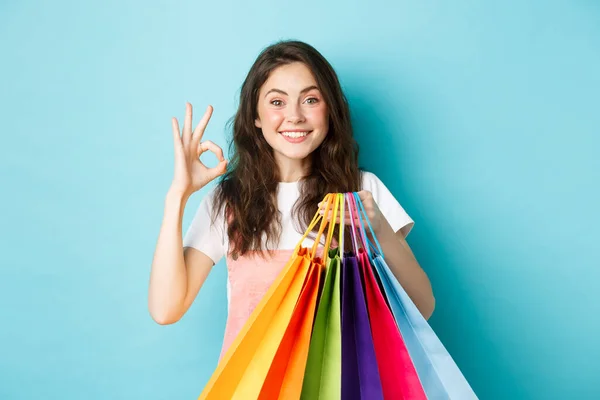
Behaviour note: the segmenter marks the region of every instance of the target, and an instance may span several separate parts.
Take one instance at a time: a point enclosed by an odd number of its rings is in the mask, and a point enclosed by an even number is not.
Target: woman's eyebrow
[[[265,94],[265,98],[269,93],[273,92],[277,92],[279,93],[287,96],[288,95],[285,91],[275,88],[274,88],[270,90]],[[303,94],[313,89],[317,89],[318,91],[318,87],[314,85],[305,88],[299,93],[302,94]]]

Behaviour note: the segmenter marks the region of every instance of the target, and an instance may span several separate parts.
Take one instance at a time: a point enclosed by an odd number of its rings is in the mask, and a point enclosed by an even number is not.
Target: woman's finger
[[[207,175],[210,181],[211,180],[212,180],[219,176],[223,174],[227,171],[227,164],[228,164],[227,160],[223,160],[215,167],[211,168],[207,170]]]
[[[206,151],[210,151],[214,153],[217,157],[220,162],[225,161],[223,153],[223,150],[217,145],[211,141],[203,141],[205,142],[201,142],[198,146],[198,157],[204,152]]]
[[[184,151],[181,138],[180,133],[179,127],[177,119],[174,117],[172,119],[172,128],[174,145],[174,149],[176,157],[183,155]]]
[[[205,130],[212,115],[213,107],[209,105],[200,121],[194,130],[192,137],[191,147],[195,149],[197,145],[201,140],[204,134]]]
[[[344,223],[347,225],[351,224],[351,220],[349,215],[347,213],[344,218]],[[353,220],[355,224],[360,224],[361,220],[360,218],[356,217]],[[326,220],[330,221],[334,218],[333,217],[332,213],[330,212],[327,217]],[[340,222],[340,215],[338,214],[335,219],[335,223],[339,224]],[[322,216],[324,214],[324,210],[319,210],[319,212]],[[363,223],[367,223],[365,222],[363,217],[362,221]]]
[[[188,102],[186,102],[186,108],[182,136],[182,140],[184,148],[189,148],[189,144],[191,140],[192,132],[191,126],[192,124],[192,105]]]

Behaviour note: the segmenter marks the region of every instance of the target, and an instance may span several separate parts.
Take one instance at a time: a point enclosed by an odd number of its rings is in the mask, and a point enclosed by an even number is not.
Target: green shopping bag
[[[340,289],[341,251],[343,247],[344,224],[342,223],[339,230],[340,236],[337,247],[328,251],[326,263],[326,276],[313,329],[301,395],[301,399],[305,400],[322,399],[332,400],[341,399],[341,336]],[[344,221],[344,197],[341,193],[337,195],[341,210],[340,221]]]

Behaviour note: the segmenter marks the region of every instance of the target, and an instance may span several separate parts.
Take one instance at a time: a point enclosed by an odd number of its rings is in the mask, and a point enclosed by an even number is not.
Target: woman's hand
[[[197,191],[214,179],[226,172],[227,166],[227,160],[224,159],[222,149],[211,141],[200,142],[213,111],[212,106],[208,106],[206,112],[192,133],[192,105],[186,102],[186,111],[183,129],[181,136],[178,122],[175,116],[172,120],[175,160],[173,181],[170,190],[188,197],[193,193]],[[206,151],[210,151],[214,153],[219,160],[219,164],[213,168],[208,168],[200,161],[199,156]]]
[[[370,191],[363,190],[358,192],[357,192],[368,217],[375,234],[378,235],[387,222],[387,221],[380,210]],[[347,202],[345,202],[345,209],[344,214],[345,218],[344,225],[351,225],[350,214],[348,209]],[[365,230],[368,234],[371,232],[357,203],[357,210],[362,218]],[[320,213],[324,214],[325,203],[319,203]],[[340,213],[338,210],[338,215],[335,224],[340,224]],[[354,223],[355,225],[359,223],[358,218],[354,218]],[[331,207],[329,214],[331,218],[333,207]]]

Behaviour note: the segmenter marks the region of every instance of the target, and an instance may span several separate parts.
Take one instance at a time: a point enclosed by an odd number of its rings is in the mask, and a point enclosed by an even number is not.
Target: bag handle
[[[309,256],[312,260],[316,255],[316,251],[320,242],[321,237],[323,233],[329,222],[328,219],[331,209],[333,203],[334,196],[330,193],[325,196],[324,201],[326,201],[326,206],[323,215],[320,217],[322,218],[320,227],[318,232],[315,238],[313,246],[309,252]],[[312,230],[313,229],[309,227],[303,236],[302,241],[305,239]],[[317,210],[317,214],[319,214],[319,210]]]
[[[321,215],[319,211],[320,210],[317,210],[314,216],[312,221],[309,224],[305,232],[302,237],[297,244],[295,248],[295,252],[299,251],[300,248],[307,237],[314,228],[319,221],[320,219],[324,218],[325,215]],[[330,194],[326,195],[323,201],[324,202],[329,200],[329,195]],[[326,205],[326,209],[325,211],[327,212],[330,205],[329,201]]]
[[[336,206],[339,207],[340,217],[340,222],[339,224],[340,228],[338,234],[338,251],[340,259],[344,256],[344,220],[345,216],[344,207],[344,195],[341,193],[335,193],[334,196],[335,196]],[[331,239],[333,238],[333,229],[330,230],[327,236],[328,242],[326,246],[325,266],[329,260],[329,251],[331,243]],[[338,224],[336,222],[336,213],[334,208],[334,210],[331,228]]]
[[[357,204],[359,208],[359,212],[364,216],[365,221],[366,221],[374,241],[377,246],[378,254],[384,257],[384,255],[380,244],[375,234],[361,199],[357,193],[354,193],[354,197]],[[369,247],[373,249],[373,252],[376,252],[373,244],[367,237],[365,231],[364,223],[362,222],[362,218],[359,218],[360,223],[364,237],[365,241],[368,245],[365,247],[369,248]],[[370,255],[371,257],[371,253],[369,251]]]
[[[360,226],[358,222],[354,222],[356,218],[360,222],[360,215],[357,209],[356,203],[354,197],[354,192],[351,193],[349,193],[349,209],[351,213],[351,223],[353,230],[354,236],[359,238],[358,239],[357,243],[359,243],[363,249],[366,249],[370,256],[369,250],[364,239],[363,233]],[[355,251],[355,252],[358,257],[358,251]],[[357,250],[359,248],[357,245]]]
[[[344,195],[341,193],[337,193],[337,198],[339,203],[340,211],[339,237],[338,241],[339,257],[342,258],[344,250],[344,239],[345,217],[345,210]]]
[[[323,257],[326,266],[327,265],[327,261],[329,257],[329,251],[331,243],[333,237],[334,229],[336,222],[337,213],[339,205],[338,198],[337,194],[330,194],[330,199],[334,204],[331,220],[324,220],[329,223],[329,229],[327,234]],[[315,239],[315,243],[313,246],[313,255],[319,242]]]
[[[351,202],[352,196],[352,192],[347,192],[349,193],[345,193],[345,198],[348,206],[350,223],[352,228],[352,233],[351,235],[354,253],[356,257],[358,254],[359,246],[356,235],[356,227],[354,221],[354,220],[356,213],[353,208]]]
[[[383,252],[370,223],[370,221],[361,199],[357,192],[352,192],[351,201],[352,215],[358,218],[357,227],[363,248],[367,251],[369,257],[373,258],[379,254],[383,257]],[[377,250],[367,236],[365,226],[363,222],[363,216],[367,223],[371,233],[377,245]]]

